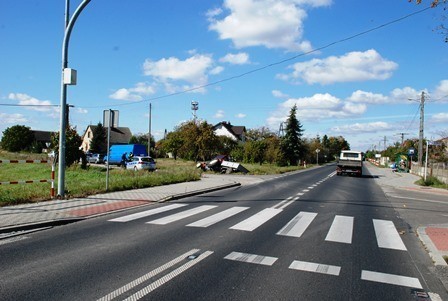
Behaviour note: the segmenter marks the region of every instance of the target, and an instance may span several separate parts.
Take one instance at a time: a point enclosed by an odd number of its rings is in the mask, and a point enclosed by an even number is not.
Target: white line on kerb
[[[375,282],[390,284],[409,287],[422,289],[421,283],[420,283],[419,279],[415,278],[397,275],[383,273],[363,270],[361,275],[361,279],[364,280]]]

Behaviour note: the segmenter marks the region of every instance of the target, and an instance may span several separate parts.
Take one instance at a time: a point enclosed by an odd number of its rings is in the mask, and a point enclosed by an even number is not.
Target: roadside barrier
[[[50,194],[53,199],[55,195],[54,183],[55,175],[55,163],[54,163],[50,165],[52,166],[51,174],[51,179],[33,180],[24,180],[10,181],[0,182],[0,185],[8,185],[21,184],[42,183],[51,183],[51,189]],[[29,164],[43,164],[50,163],[50,161],[46,160],[0,160],[0,164],[24,164],[22,163]]]

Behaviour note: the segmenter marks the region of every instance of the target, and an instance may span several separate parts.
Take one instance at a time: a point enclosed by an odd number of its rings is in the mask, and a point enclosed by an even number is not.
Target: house
[[[235,141],[238,141],[245,142],[245,136],[246,130],[245,126],[235,126],[230,124],[232,123],[224,121],[217,124],[213,127],[214,133],[218,136],[225,136],[230,138]]]
[[[128,144],[132,136],[130,129],[126,127],[112,127],[110,131],[110,145],[119,144]],[[96,129],[97,125],[89,125],[86,130],[82,137],[82,142],[81,149],[85,152],[90,151],[90,145],[94,130]],[[105,127],[106,134],[109,128]]]

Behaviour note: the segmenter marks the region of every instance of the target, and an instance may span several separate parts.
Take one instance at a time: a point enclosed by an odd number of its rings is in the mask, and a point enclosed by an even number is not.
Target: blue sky
[[[82,136],[88,125],[102,122],[102,111],[109,109],[119,110],[119,125],[129,127],[133,134],[148,133],[149,103],[152,104],[152,133],[158,141],[166,130],[171,131],[179,124],[192,118],[191,101],[199,102],[198,118],[213,124],[223,121],[252,128],[266,127],[278,132],[280,123],[286,121],[291,105],[298,104],[298,116],[307,137],[343,135],[354,149],[384,149],[384,136],[388,145],[401,140],[399,133],[406,133],[405,138],[417,138],[419,125],[419,101],[422,90],[427,94],[425,109],[425,137],[435,140],[448,135],[448,45],[435,29],[441,22],[442,7],[420,12],[429,2],[419,5],[403,0],[356,1],[350,0],[250,0],[204,1],[92,0],[79,17],[72,32],[69,48],[69,67],[78,71],[78,85],[68,87],[67,103],[71,104],[70,121]],[[34,130],[59,131],[59,115],[62,48],[65,0],[0,0],[0,132],[17,124],[29,126]],[[71,14],[82,1],[71,0]],[[6,104],[21,105],[55,105],[46,107],[26,106],[10,106]]]

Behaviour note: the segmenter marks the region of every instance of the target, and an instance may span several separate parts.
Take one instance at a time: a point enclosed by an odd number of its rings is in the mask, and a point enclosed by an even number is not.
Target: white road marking
[[[230,229],[246,231],[252,231],[254,230],[275,216],[282,211],[281,209],[267,208],[263,210],[243,221],[231,227],[230,228]]]
[[[354,217],[346,216],[342,216],[336,215],[328,233],[325,239],[326,241],[330,241],[344,243],[351,244],[352,242],[353,227]]]
[[[207,227],[228,218],[241,212],[245,210],[249,209],[249,207],[233,207],[228,209],[208,217],[195,222],[187,225],[187,226],[194,227]]]
[[[284,204],[289,202],[293,197],[288,197],[288,198],[272,206],[271,208],[278,208],[282,206]]]
[[[307,212],[301,212],[297,215],[290,221],[278,232],[275,234],[279,235],[295,237],[301,237],[301,236],[311,223],[317,215],[317,213]]]
[[[113,299],[130,290],[153,277],[177,264],[182,261],[189,256],[199,251],[199,249],[193,249],[181,255],[167,263],[140,277],[118,289],[97,300],[100,301],[108,301]]]
[[[183,219],[202,212],[203,212],[214,208],[218,206],[210,205],[204,205],[198,207],[175,214],[162,218],[147,222],[147,224],[156,224],[163,225]]]
[[[117,218],[109,220],[109,221],[114,222],[126,222],[146,217],[171,210],[185,206],[187,206],[187,204],[172,204],[166,206],[149,210]]]
[[[233,252],[223,258],[225,259],[243,262],[258,264],[263,265],[272,266],[278,258],[274,257],[258,255],[245,253],[235,252]]]
[[[131,301],[138,300],[142,298],[161,286],[174,278],[184,272],[212,254],[213,254],[213,251],[206,251],[199,256],[195,259],[190,261],[171,272],[150,284],[131,296],[125,299],[125,301]]]
[[[381,220],[373,219],[374,227],[377,239],[378,246],[381,248],[384,248],[407,251],[406,247],[401,239],[401,238],[392,221],[385,220]]]
[[[409,287],[414,288],[418,288],[422,289],[421,283],[420,283],[419,279],[415,278],[397,275],[383,273],[363,270],[361,275],[361,279],[364,280],[375,282],[390,284]]]
[[[328,265],[309,262],[301,261],[293,261],[289,267],[289,269],[293,269],[303,271],[325,274],[339,276],[341,268],[342,267],[336,266]]]

